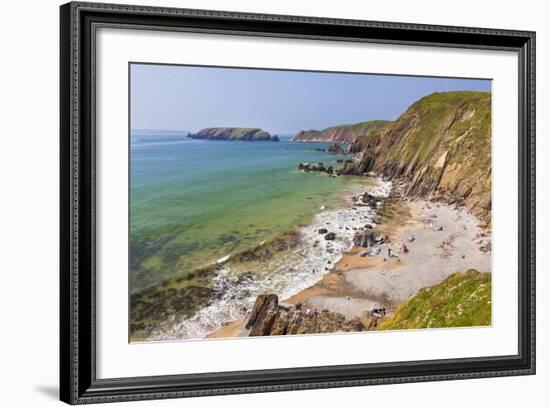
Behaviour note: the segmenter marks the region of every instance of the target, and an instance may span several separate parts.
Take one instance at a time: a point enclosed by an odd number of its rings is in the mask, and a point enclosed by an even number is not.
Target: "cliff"
[[[349,124],[333,126],[320,131],[318,130],[301,130],[291,141],[345,143],[351,143],[360,138],[365,138],[378,132],[392,122],[380,120],[373,120],[375,121],[370,121],[353,124]]]
[[[449,203],[463,205],[488,224],[490,220],[491,198],[491,93],[463,91],[457,92],[435,93],[425,97],[415,103],[394,122],[377,133],[363,138],[360,146],[353,147],[362,153],[355,162],[343,164],[342,173],[360,175],[372,171],[389,179],[400,179],[406,181],[405,196],[438,200]]]
[[[270,133],[258,128],[205,128],[194,134],[189,134],[187,137],[194,139],[222,140],[241,141],[280,141],[277,135],[270,135]]]

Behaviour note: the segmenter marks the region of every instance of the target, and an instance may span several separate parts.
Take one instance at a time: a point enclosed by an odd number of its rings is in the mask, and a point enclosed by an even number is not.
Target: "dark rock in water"
[[[377,202],[379,202],[379,198],[375,197],[367,192],[363,194],[361,198],[362,202],[374,209],[377,208]]]
[[[321,234],[326,234],[328,231],[328,229],[324,228],[320,228],[319,230],[318,228],[318,233]]]
[[[324,239],[327,240],[334,240],[336,238],[336,234],[334,232],[330,232],[326,234],[325,233]]]
[[[373,228],[372,224],[365,224],[364,227],[366,229],[373,229]]]
[[[325,172],[326,170],[326,166],[325,168],[324,163],[320,162],[317,165],[312,167],[312,170],[314,171]]]
[[[320,162],[316,164],[312,164],[305,162],[307,163],[300,163],[297,168],[301,171],[307,172],[311,171],[320,172],[325,172],[330,175],[339,175],[339,171],[334,169],[332,166],[327,167],[323,164],[325,163]]]

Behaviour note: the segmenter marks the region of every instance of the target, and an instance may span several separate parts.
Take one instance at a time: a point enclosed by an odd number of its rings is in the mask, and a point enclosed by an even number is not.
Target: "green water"
[[[211,264],[224,257],[255,246],[308,221],[324,205],[327,209],[336,205],[343,190],[360,181],[350,177],[332,177],[319,173],[304,173],[297,170],[298,162],[336,164],[337,156],[314,149],[329,147],[320,143],[296,143],[284,138],[279,142],[250,142],[187,140],[168,142],[131,143],[130,230],[130,288],[132,292],[156,284],[171,277]]]

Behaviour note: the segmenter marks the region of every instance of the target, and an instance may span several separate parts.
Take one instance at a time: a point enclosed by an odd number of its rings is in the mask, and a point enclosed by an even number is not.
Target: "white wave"
[[[230,257],[230,255],[227,255],[221,258],[216,261],[216,264],[221,264],[227,261]]]
[[[340,260],[344,252],[351,248],[354,234],[366,224],[372,221],[377,212],[367,206],[354,206],[349,208],[324,211],[317,214],[311,224],[300,229],[301,243],[293,252],[280,256],[276,256],[265,264],[264,270],[247,273],[242,270],[236,270],[227,265],[219,269],[213,281],[213,290],[217,293],[216,298],[189,318],[174,322],[171,327],[153,335],[152,340],[164,340],[194,338],[202,338],[222,327],[224,322],[241,319],[253,305],[258,294],[275,293],[282,299],[286,299],[315,284]],[[366,188],[371,195],[379,197],[388,197],[392,183],[379,180],[376,186]],[[327,240],[318,232],[322,227],[336,234],[335,240]],[[227,256],[217,261],[227,261]]]

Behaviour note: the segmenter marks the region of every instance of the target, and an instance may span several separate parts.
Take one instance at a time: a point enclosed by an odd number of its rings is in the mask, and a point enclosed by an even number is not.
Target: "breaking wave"
[[[243,318],[253,305],[258,294],[273,293],[284,299],[292,296],[320,281],[324,275],[330,271],[334,263],[340,260],[344,252],[351,248],[354,234],[362,225],[373,222],[376,211],[367,206],[351,206],[347,208],[328,210],[316,214],[312,222],[299,230],[300,242],[290,253],[286,251],[262,263],[262,270],[253,270],[245,271],[229,263],[222,263],[230,258],[227,256],[219,260],[220,266],[213,280],[213,290],[216,294],[209,304],[190,317],[179,321],[173,321],[170,327],[154,333],[150,339],[155,340],[168,340],[194,338],[203,338],[222,327],[226,323]],[[377,185],[366,189],[372,196],[387,197],[392,187],[391,182],[378,181]],[[322,227],[336,235],[334,240],[327,240],[318,232]]]

